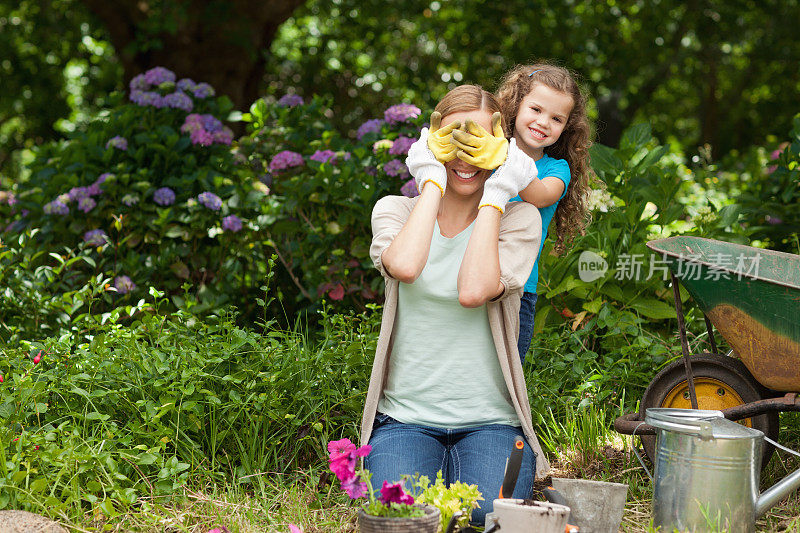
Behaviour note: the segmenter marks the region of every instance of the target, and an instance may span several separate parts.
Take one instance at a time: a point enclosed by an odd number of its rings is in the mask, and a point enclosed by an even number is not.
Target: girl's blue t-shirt
[[[538,265],[543,245],[547,236],[548,228],[559,203],[566,193],[568,187],[570,182],[571,174],[569,166],[566,160],[553,158],[545,154],[542,158],[536,161],[537,175],[540,180],[546,177],[552,176],[561,179],[565,185],[564,191],[558,201],[551,205],[543,208],[539,208],[542,221],[542,231],[541,242],[537,258],[530,275],[524,287],[524,292],[536,293],[538,281]],[[510,201],[523,201],[518,195]]]

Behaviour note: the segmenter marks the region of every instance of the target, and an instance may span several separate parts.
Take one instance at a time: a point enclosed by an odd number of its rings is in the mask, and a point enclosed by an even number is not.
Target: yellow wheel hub
[[[725,383],[716,379],[705,377],[696,377],[694,380],[699,410],[722,410],[745,403],[735,390]],[[687,409],[692,409],[688,381],[683,381],[674,387],[666,396],[660,407]],[[752,427],[751,419],[747,418],[738,422],[748,427]]]

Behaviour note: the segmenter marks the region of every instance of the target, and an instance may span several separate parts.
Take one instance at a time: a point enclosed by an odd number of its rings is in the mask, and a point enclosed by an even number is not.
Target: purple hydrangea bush
[[[126,96],[110,100],[114,104],[69,140],[42,145],[36,149],[29,182],[20,184],[18,193],[10,201],[31,212],[25,221],[17,220],[12,229],[39,228],[50,237],[40,243],[47,258],[49,251],[63,256],[65,247],[76,249],[92,263],[76,263],[77,272],[65,277],[64,291],[86,286],[91,277],[101,274],[114,281],[106,302],[109,306],[129,292],[145,297],[149,287],[183,294],[181,287],[187,281],[196,290],[205,284],[213,298],[226,299],[225,294],[251,290],[241,265],[250,263],[248,276],[265,277],[267,264],[254,264],[249,256],[270,257],[261,241],[253,239],[251,229],[260,230],[265,223],[257,221],[263,200],[269,197],[269,187],[243,173],[241,157],[237,165],[232,148],[234,133],[222,119],[228,116],[232,106],[227,98],[217,98],[211,85],[180,77],[168,69],[159,66],[133,77]],[[281,105],[302,105],[292,97]],[[0,220],[0,233],[6,227],[5,220]],[[247,250],[246,260],[240,251]]]
[[[417,139],[424,118],[418,106],[402,103],[391,106],[378,118],[369,118],[347,135],[337,132],[333,125],[328,102],[318,96],[304,102],[292,93],[273,100],[261,99],[251,106],[248,115],[248,134],[237,143],[236,150],[242,166],[267,190],[271,200],[262,204],[262,213],[282,229],[270,233],[277,250],[291,250],[291,255],[282,254],[288,267],[296,276],[300,300],[322,298],[344,307],[363,306],[377,297],[380,288],[370,266],[369,254],[370,234],[364,229],[375,203],[380,197],[390,194],[416,195],[416,187],[410,178],[405,161],[409,148]],[[222,230],[230,231],[226,222]]]

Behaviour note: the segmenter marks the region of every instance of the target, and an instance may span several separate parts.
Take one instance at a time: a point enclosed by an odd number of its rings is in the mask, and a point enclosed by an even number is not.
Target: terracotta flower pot
[[[366,514],[364,510],[360,509],[358,515],[359,533],[437,533],[440,517],[440,512],[437,507],[430,505],[423,506],[426,515],[419,517],[398,518],[374,516]]]

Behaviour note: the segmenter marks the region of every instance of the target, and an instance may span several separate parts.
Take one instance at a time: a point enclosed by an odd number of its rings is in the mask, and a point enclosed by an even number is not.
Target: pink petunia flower
[[[331,461],[349,456],[350,452],[355,451],[357,447],[347,438],[335,441],[330,441],[328,444],[329,457]]]
[[[342,481],[342,487],[351,499],[355,499],[363,497],[367,494],[367,486],[365,482],[360,481],[358,477],[354,477],[349,479]]]
[[[414,498],[405,492],[401,483],[389,483],[388,481],[384,481],[381,490],[380,488],[381,496],[381,501],[386,504],[394,503],[412,505],[414,504]]]
[[[347,480],[355,477],[355,471],[357,460],[355,456],[351,454],[336,460],[331,460],[329,465],[332,472],[336,475],[338,479],[344,483]]]

